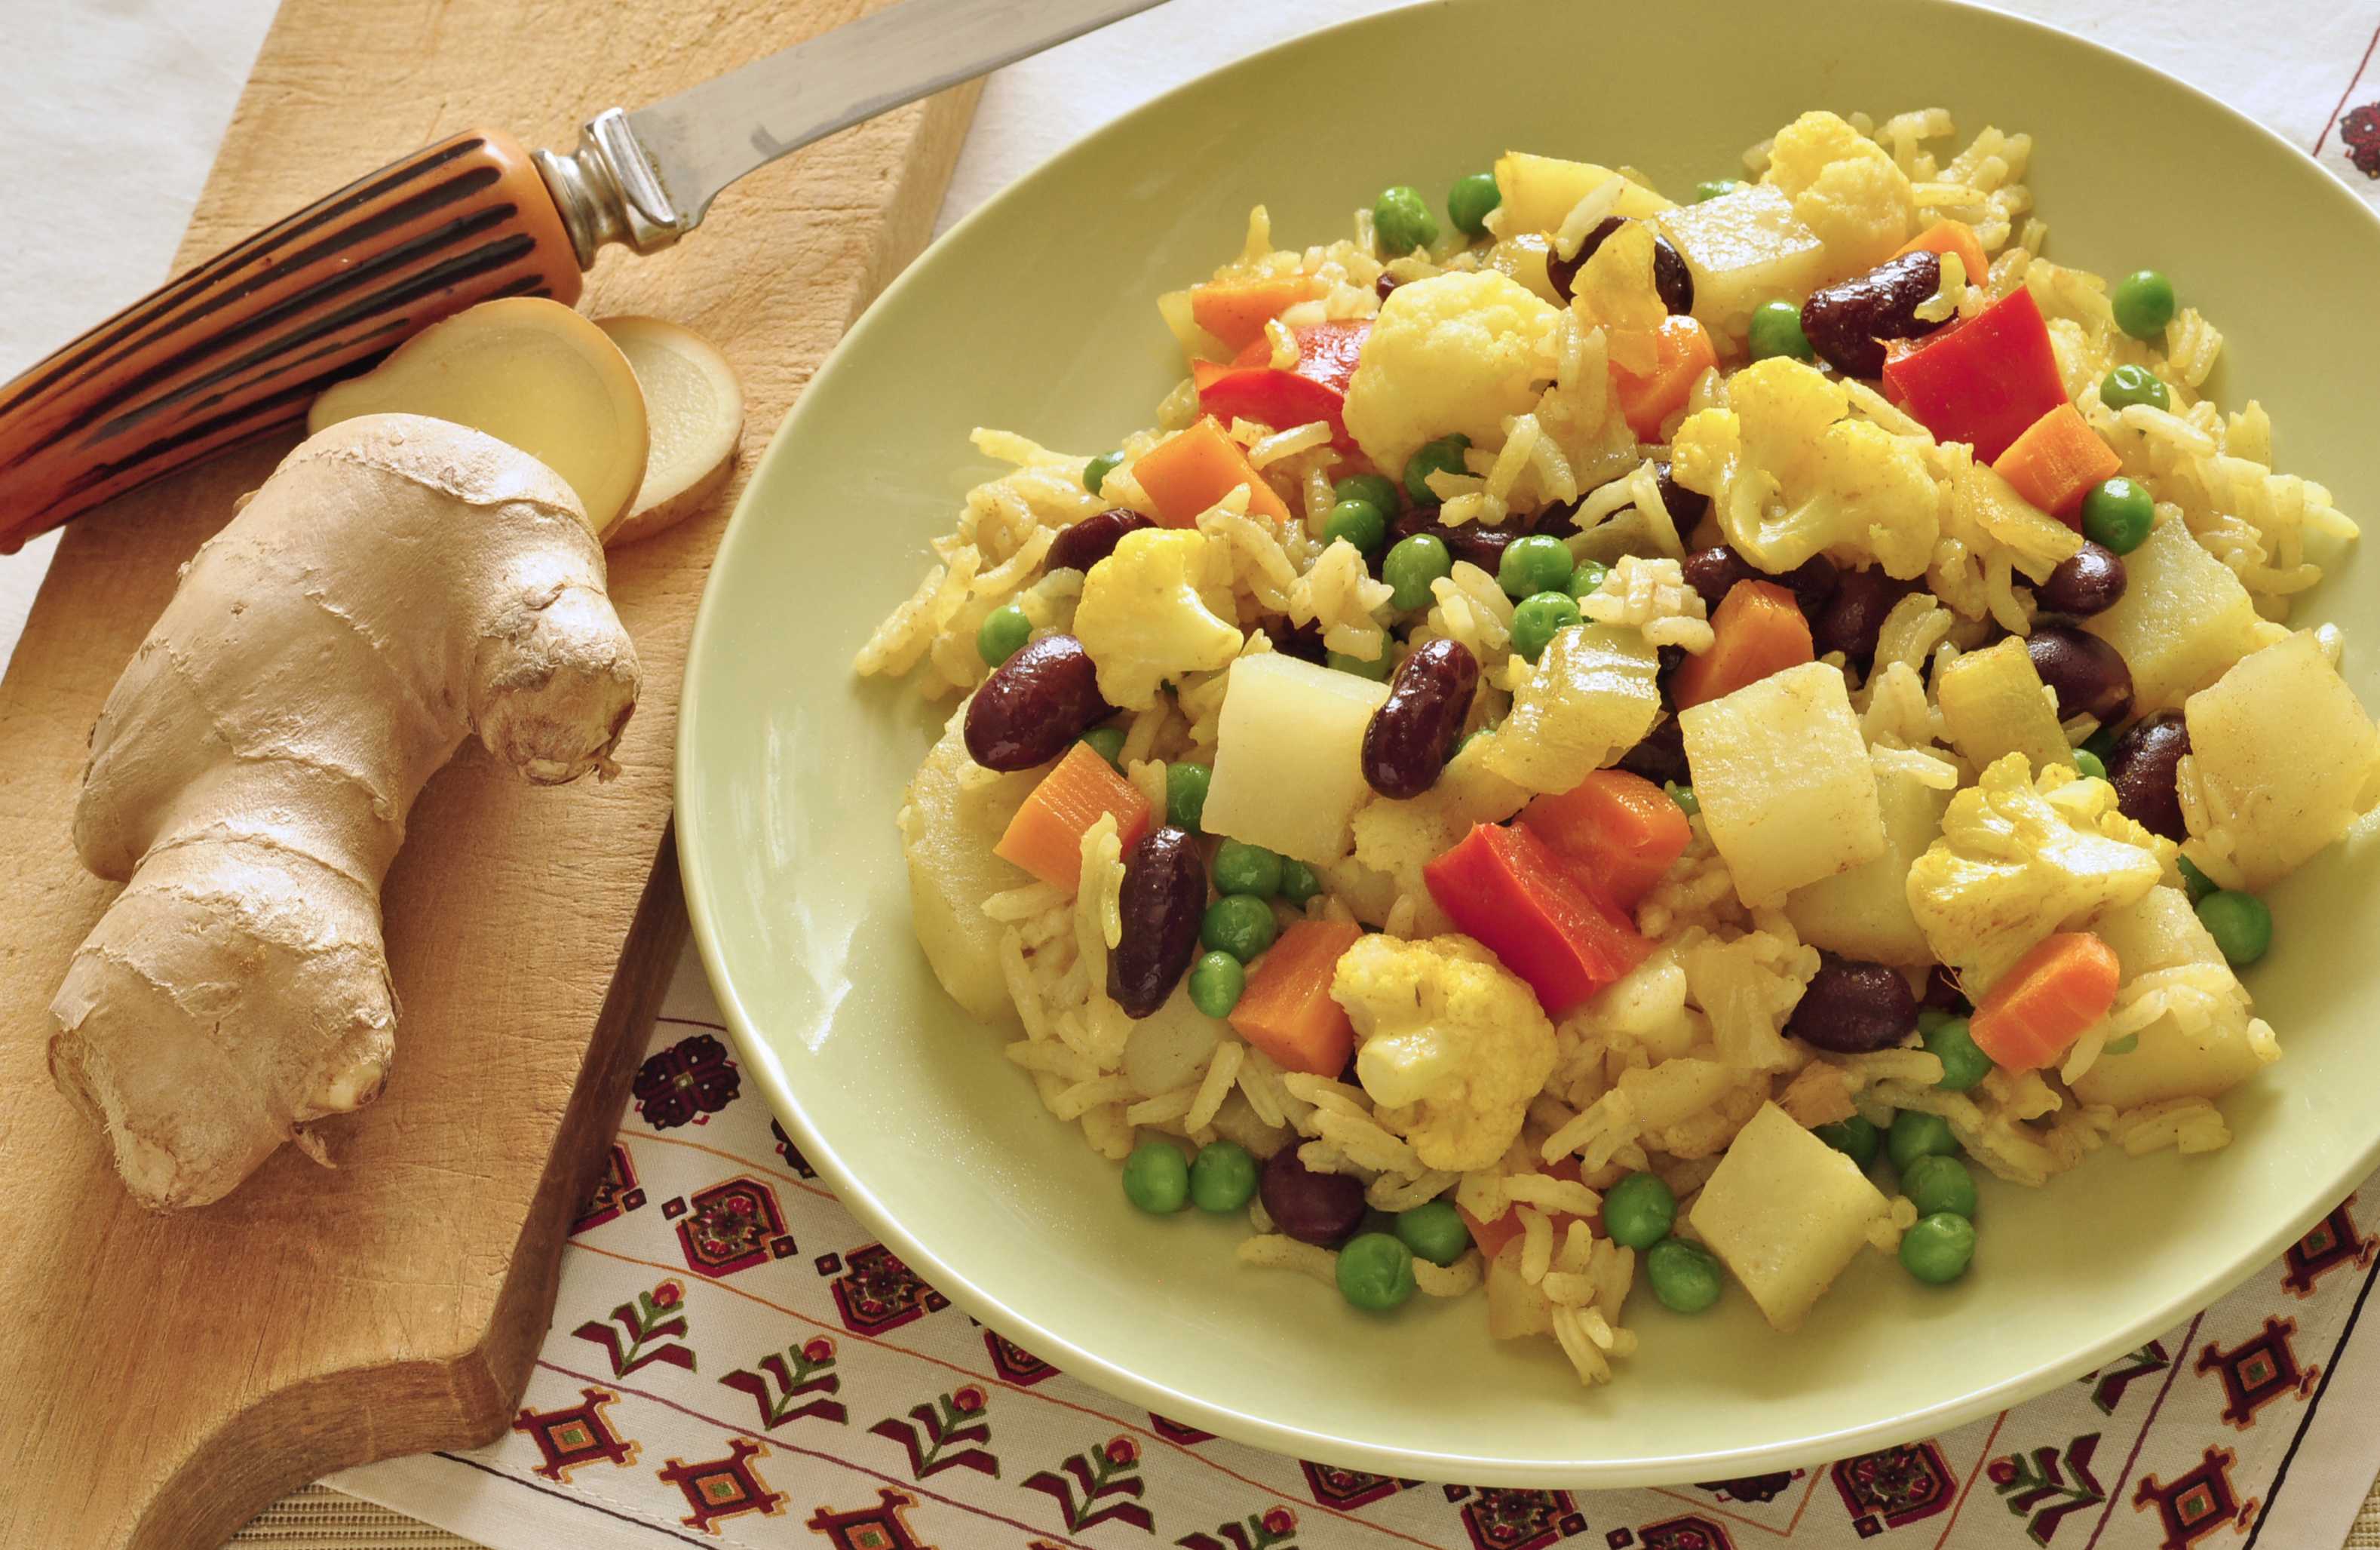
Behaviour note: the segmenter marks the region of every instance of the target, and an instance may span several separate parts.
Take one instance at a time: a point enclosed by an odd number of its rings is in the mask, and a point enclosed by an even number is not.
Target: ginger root
[[[64,1092],[111,1136],[117,1169],[136,1200],[155,1211],[205,1204],[227,1193],[286,1140],[323,1155],[305,1124],[370,1102],[389,1071],[398,1007],[382,944],[379,894],[418,792],[470,734],[530,782],[559,785],[595,770],[606,775],[642,677],[633,647],[606,597],[603,553],[571,486],[537,460],[480,432],[413,415],[385,414],[344,421],[304,443],[185,568],[179,588],[113,690],[95,727],[73,832],[86,866],[127,885],[77,952],[52,1006],[51,1073]]]

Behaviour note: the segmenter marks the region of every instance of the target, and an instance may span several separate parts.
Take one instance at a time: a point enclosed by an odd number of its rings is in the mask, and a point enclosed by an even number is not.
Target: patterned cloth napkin
[[[1236,1445],[1104,1395],[977,1324],[930,1288],[834,1202],[740,1068],[698,968],[687,960],[654,1034],[601,1188],[573,1225],[552,1326],[510,1434],[484,1449],[407,1458],[341,1472],[326,1483],[504,1550],[644,1550],[670,1544],[888,1550],[1178,1545],[1187,1550],[1381,1550],[1392,1545],[1533,1550],[1571,1541],[1619,1550],[1743,1550],[1778,1542],[1832,1550],[1883,1535],[1908,1546],[2140,1550],[2232,1544],[2286,1550],[2340,1544],[2380,1461],[2369,1397],[2380,1389],[2380,1337],[2348,1344],[2380,1266],[2380,1176],[2224,1301],[2060,1391],[1940,1436],[1804,1471],[1656,1489],[1586,1493],[1477,1488],[1356,1473]]]
[[[741,1072],[699,970],[689,958],[677,976],[599,1192],[574,1225],[552,1327],[510,1434],[483,1449],[395,1459],[334,1475],[327,1483],[504,1550],[717,1544],[881,1550],[1175,1545],[1190,1550],[1318,1550],[1393,1545],[1528,1550],[1562,1544],[1658,1550],[1850,1546],[1880,1537],[1911,1546],[2324,1547],[2341,1544],[2380,1462],[2369,1397],[2380,1390],[2380,1336],[2350,1343],[2380,1265],[2380,1198],[2371,1179],[2281,1258],[2212,1308],[2059,1391],[1939,1436],[1805,1471],[1602,1494],[1496,1489],[1353,1473],[1230,1443],[1105,1396],[969,1320],[838,1206]],[[2011,7],[2128,51],[2226,97],[2380,202],[2380,69],[2367,8],[2177,1],[2151,11],[2106,0],[2018,0]],[[996,76],[986,92],[941,225],[1081,133],[1145,98],[1242,53],[1368,8],[1366,0],[1181,0]]]

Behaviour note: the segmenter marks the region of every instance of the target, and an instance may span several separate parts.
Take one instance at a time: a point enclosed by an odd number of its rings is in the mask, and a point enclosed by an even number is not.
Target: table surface
[[[0,248],[0,381],[161,283],[275,6],[272,0],[0,0],[0,31],[8,36],[7,91],[0,93],[0,194],[22,220],[38,210],[42,238]],[[1239,55],[1353,15],[1386,8],[1378,0],[1171,0],[1168,5],[996,75],[988,85],[939,221],[938,232],[1050,153],[1147,98]],[[2173,0],[2152,13],[2112,0],[2011,0],[2001,7],[2060,26],[2175,74],[2311,148],[2371,61],[2376,7],[2337,1]],[[470,1543],[315,1487],[277,1507],[237,1538],[238,1544],[443,1550]],[[13,648],[55,541],[45,538],[0,561],[0,662]],[[2380,1546],[2380,1495],[2374,1496],[2347,1544]],[[2307,62],[2360,59],[2355,74]]]

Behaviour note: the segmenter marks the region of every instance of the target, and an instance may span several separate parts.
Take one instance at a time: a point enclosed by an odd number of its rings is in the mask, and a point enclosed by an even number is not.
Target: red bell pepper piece
[[[1225,420],[1236,417],[1283,429],[1322,421],[1330,425],[1335,444],[1348,449],[1354,446],[1343,427],[1343,397],[1372,324],[1366,319],[1295,327],[1298,360],[1293,371],[1270,368],[1270,341],[1261,336],[1245,348],[1230,366],[1200,361],[1192,364],[1202,412]]]
[[[1972,443],[1977,460],[1993,462],[2043,415],[2068,401],[2045,322],[2029,291],[2019,288],[1965,323],[1937,331],[1913,350],[1888,357],[1884,376],[1888,395],[1942,441]]]
[[[1558,1017],[1639,965],[1655,946],[1636,933],[1626,918],[1593,892],[1528,828],[1479,824],[1464,839],[1424,867],[1424,877],[1433,898],[1459,927],[1493,951],[1504,966],[1530,985],[1548,1016]]]

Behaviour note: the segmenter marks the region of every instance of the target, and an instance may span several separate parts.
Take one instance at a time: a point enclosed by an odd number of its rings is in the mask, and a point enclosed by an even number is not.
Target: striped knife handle
[[[224,450],[303,419],[313,397],[332,382],[365,371],[424,325],[487,299],[531,294],[575,303],[582,280],[571,237],[530,155],[508,135],[474,129],[413,153],[237,244],[84,335],[0,389],[0,555],[100,503]]]

